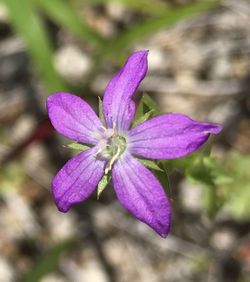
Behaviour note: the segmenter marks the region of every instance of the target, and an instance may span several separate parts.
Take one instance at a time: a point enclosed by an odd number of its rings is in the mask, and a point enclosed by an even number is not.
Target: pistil
[[[127,142],[125,137],[121,135],[119,135],[114,126],[112,129],[108,129],[102,128],[104,130],[100,135],[98,145],[99,148],[96,154],[96,157],[99,158],[105,159],[107,160],[107,164],[105,168],[105,174],[106,174],[111,170],[113,165],[118,158],[123,154],[126,149],[127,145]]]

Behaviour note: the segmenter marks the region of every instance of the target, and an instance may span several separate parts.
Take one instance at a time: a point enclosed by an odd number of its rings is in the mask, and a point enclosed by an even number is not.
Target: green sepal
[[[99,182],[97,190],[97,200],[99,200],[101,193],[104,191],[111,179],[111,176],[107,174],[105,174]]]
[[[76,151],[81,152],[86,150],[90,148],[90,146],[78,143],[70,143],[72,144],[68,144],[67,147]]]
[[[152,109],[146,113],[134,121],[132,125],[132,128],[139,124],[144,122],[150,118],[151,117],[152,117],[155,110],[153,109]]]
[[[138,159],[144,166],[150,169],[153,169],[154,170],[163,172],[164,170],[162,169],[157,165],[155,161],[144,159]]]
[[[141,103],[143,103],[143,113],[147,112],[149,110],[154,110],[154,116],[157,115],[161,114],[161,112],[157,104],[156,103],[148,94],[144,93],[141,99]]]
[[[136,111],[134,122],[133,121],[132,127],[133,127],[145,121],[150,118],[160,114],[161,113],[159,108],[153,99],[147,94],[143,94]]]
[[[98,108],[99,118],[104,125],[105,123],[105,121],[103,111],[103,104],[102,100],[100,96],[98,96]]]
[[[162,171],[158,170],[153,170],[154,174],[159,181],[163,187],[169,198],[171,198],[171,193],[169,181],[168,175],[167,171],[161,163],[161,161],[159,161],[159,167],[161,170]]]

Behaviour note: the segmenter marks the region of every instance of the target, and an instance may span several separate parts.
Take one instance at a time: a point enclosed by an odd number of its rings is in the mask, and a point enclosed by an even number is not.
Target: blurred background
[[[206,0],[54,0],[0,0],[0,281],[85,282],[148,282],[229,281],[250,282],[250,63],[250,0],[226,0],[222,1]],[[98,104],[98,95],[102,95],[105,85],[131,52],[140,49],[149,49],[149,71],[138,92],[145,92],[153,99],[163,112],[180,112],[196,119],[221,123],[225,130],[198,153],[189,157],[165,163],[170,185],[167,190],[172,205],[173,219],[171,232],[167,239],[162,239],[149,228],[131,216],[121,207],[114,194],[112,187],[108,187],[97,202],[95,194],[87,201],[65,214],[58,212],[50,194],[50,184],[53,176],[73,153],[65,146],[70,142],[54,132],[47,118],[45,107],[46,97],[56,91],[71,92],[81,96],[97,110]]]

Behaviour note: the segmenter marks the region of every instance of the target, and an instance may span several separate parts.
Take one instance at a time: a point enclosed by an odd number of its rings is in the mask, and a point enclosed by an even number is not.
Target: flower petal
[[[99,119],[96,114],[90,106],[83,100],[79,97],[71,94],[60,92],[52,95],[47,98],[47,109],[49,117],[55,129],[64,136],[68,138],[72,139],[78,142],[89,144],[96,144],[97,142],[95,137],[93,133],[99,129],[102,125]]]
[[[148,51],[137,51],[130,56],[127,61],[123,67],[111,80],[107,86],[104,94],[103,103],[103,109],[107,127],[112,128],[115,123],[118,130],[126,130],[130,125],[134,117],[135,113],[135,102],[131,99],[140,83],[145,76],[147,71],[147,57]]]
[[[206,141],[211,133],[215,134],[219,133],[222,129],[220,125],[213,123],[208,123],[195,121],[184,115],[172,113],[174,114],[166,114],[157,116],[133,128],[129,133],[129,149],[131,153],[143,157],[153,159],[172,159],[182,157],[195,151]]]
[[[52,185],[52,193],[56,204],[59,210],[63,212],[67,212],[71,206],[84,200],[89,197],[94,190],[97,185],[102,177],[104,173],[105,162],[97,159],[94,155],[97,149],[94,147],[79,154],[73,158],[68,161],[57,174],[53,180]]]
[[[151,172],[146,168],[137,160],[128,153],[124,153],[113,166],[112,175],[113,182],[115,191],[118,198],[122,205],[136,217],[143,222],[147,224],[163,237],[166,237],[170,229],[171,213],[170,206],[165,193],[161,185]]]

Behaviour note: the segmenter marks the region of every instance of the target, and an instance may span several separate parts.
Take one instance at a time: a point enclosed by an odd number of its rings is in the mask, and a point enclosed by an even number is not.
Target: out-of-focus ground
[[[208,217],[202,205],[202,187],[187,180],[178,172],[170,177],[171,182],[173,221],[171,232],[167,239],[162,239],[146,226],[135,219],[122,208],[115,197],[111,186],[106,190],[98,202],[95,195],[82,205],[66,214],[58,213],[50,194],[50,182],[57,169],[70,157],[70,151],[62,146],[69,142],[56,134],[48,139],[38,142],[31,142],[23,151],[20,146],[9,161],[5,161],[6,155],[30,135],[33,130],[45,117],[45,107],[46,89],[37,76],[22,41],[11,28],[4,6],[0,6],[0,157],[4,161],[1,167],[0,178],[0,282],[18,281],[41,261],[43,257],[61,242],[73,238],[72,246],[68,248],[62,245],[65,251],[57,261],[49,256],[43,261],[56,262],[51,271],[40,280],[33,279],[28,281],[57,282],[93,282],[141,282],[236,281],[245,282],[250,281],[250,214],[243,219],[237,219],[224,208],[213,218]],[[149,71],[140,88],[155,99],[163,112],[182,112],[196,119],[218,122],[224,125],[224,130],[214,141],[212,154],[218,158],[233,150],[247,156],[250,152],[250,2],[242,0],[235,1],[231,0],[212,11],[186,20],[169,29],[163,30],[135,44],[130,50],[149,49]],[[91,50],[76,40],[65,29],[59,29],[48,22],[48,27],[52,32],[57,49],[55,56],[55,66],[63,78],[77,87],[81,86],[91,67]],[[87,11],[82,12],[97,30],[107,37],[111,36],[123,25],[129,25],[140,15],[140,11],[132,12],[121,4],[111,3],[93,7]],[[120,65],[110,64],[102,67],[98,74],[89,84],[89,93],[81,93],[92,105],[96,107],[97,96],[102,94],[106,84]],[[238,187],[234,187],[233,193],[237,194]]]

